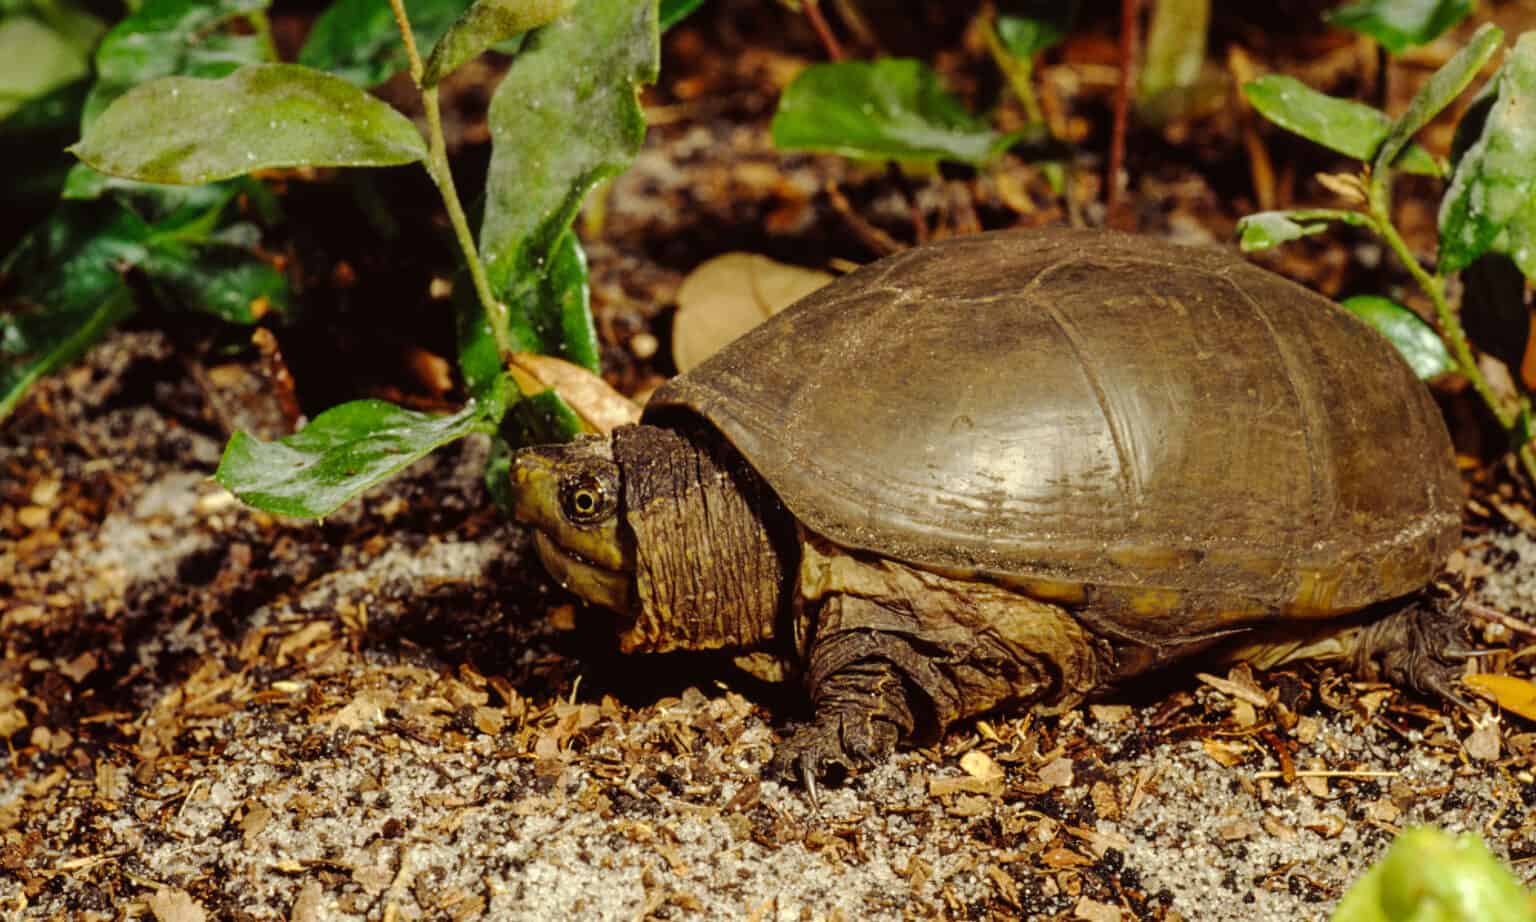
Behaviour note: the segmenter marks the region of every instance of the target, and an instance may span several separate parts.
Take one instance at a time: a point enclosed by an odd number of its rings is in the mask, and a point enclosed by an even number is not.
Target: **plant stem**
[[[978,18],[978,28],[995,63],[1008,80],[1011,88],[1024,107],[1029,122],[1033,124],[1044,122],[1044,117],[1033,89],[1031,79],[1034,62],[1028,58],[1020,58],[1011,53],[1002,43],[990,17],[984,15]]]
[[[1432,275],[1422,267],[1389,219],[1381,213],[1374,213],[1378,233],[1398,257],[1433,303],[1441,332],[1448,344],[1462,374],[1468,379],[1508,436],[1528,477],[1536,484],[1536,452],[1521,430],[1521,415],[1500,400],[1477,365],[1468,339],[1456,313],[1446,297],[1444,279],[1437,273]],[[1372,196],[1373,213],[1378,199]]]
[[[425,165],[439,191],[469,272],[478,298],[486,314],[498,351],[505,361],[515,352],[509,336],[510,320],[506,305],[496,298],[477,252],[473,236],[454,183],[447,155],[437,88],[422,86],[424,68],[402,0],[389,0],[407,52],[411,77],[421,94],[428,129],[429,155]]]

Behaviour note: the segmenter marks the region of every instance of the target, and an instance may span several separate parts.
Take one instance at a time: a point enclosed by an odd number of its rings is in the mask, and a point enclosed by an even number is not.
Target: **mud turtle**
[[[1054,229],[977,234],[920,247],[867,266],[812,294],[655,393],[640,424],[560,446],[523,449],[513,464],[518,518],[537,527],[537,549],[549,572],[581,596],[621,613],[620,644],[626,651],[777,647],[797,666],[813,702],[813,718],[780,747],[774,764],[815,777],[884,758],[900,740],[931,733],[964,716],[1008,704],[1060,709],[1137,674],[1198,651],[1268,667],[1299,657],[1336,658],[1418,688],[1450,694],[1457,664],[1455,603],[1428,588],[1458,541],[1462,491],[1445,425],[1429,394],[1388,342],[1331,301],[1225,253],[1098,231]]]

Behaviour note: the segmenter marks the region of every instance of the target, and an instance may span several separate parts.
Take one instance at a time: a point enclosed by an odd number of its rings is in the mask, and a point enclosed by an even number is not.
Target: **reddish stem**
[[[836,61],[844,59],[845,53],[820,10],[818,0],[802,0],[804,12],[824,47],[830,59]]]
[[[1106,179],[1106,205],[1107,223],[1114,227],[1120,193],[1120,178],[1124,163],[1129,103],[1135,81],[1136,45],[1139,5],[1138,0],[1122,0],[1119,43],[1120,73],[1114,101],[1113,122]]]

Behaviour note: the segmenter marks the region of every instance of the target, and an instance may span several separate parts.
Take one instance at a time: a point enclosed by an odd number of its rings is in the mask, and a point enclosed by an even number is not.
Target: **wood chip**
[[[1058,846],[1043,852],[1040,856],[1041,863],[1052,868],[1068,868],[1088,866],[1094,863],[1093,859],[1067,848]]]
[[[1073,910],[1073,918],[1088,922],[1120,922],[1125,917],[1120,907],[1095,901],[1087,897],[1081,897]]]

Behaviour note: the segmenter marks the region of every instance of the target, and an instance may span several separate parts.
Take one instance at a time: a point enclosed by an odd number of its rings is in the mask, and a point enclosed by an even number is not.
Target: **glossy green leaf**
[[[1394,54],[1400,54],[1412,47],[1429,43],[1470,14],[1475,5],[1475,0],[1364,0],[1331,10],[1325,17],[1330,23],[1365,34],[1373,38]]]
[[[568,14],[531,34],[494,96],[488,117],[494,145],[478,247],[496,294],[527,322],[510,332],[514,341],[547,344],[552,335],[583,336],[581,341],[563,341],[558,349],[534,346],[595,368],[596,343],[569,321],[574,273],[571,253],[560,253],[571,222],[590,187],[627,167],[644,139],[645,121],[636,98],[639,85],[655,80],[660,62],[655,0],[581,0]],[[581,300],[585,300],[585,267],[580,273]]]
[[[1407,108],[1398,118],[1376,152],[1373,162],[1373,183],[1383,182],[1389,174],[1389,169],[1412,138],[1459,95],[1498,49],[1503,39],[1503,31],[1489,22],[1478,29],[1459,52],[1443,65],[1424,83]]]
[[[1360,213],[1337,209],[1307,209],[1301,210],[1260,212],[1243,217],[1237,224],[1241,249],[1246,252],[1263,251],[1287,242],[1323,232],[1334,221],[1359,226],[1370,226],[1370,218]]]
[[[408,68],[408,58],[388,0],[335,0],[316,20],[297,59],[300,64],[328,71],[362,87],[373,86]],[[469,6],[472,0],[409,0],[406,5],[418,47],[431,48]]]
[[[1444,274],[1462,269],[1489,250],[1509,254],[1527,277],[1536,278],[1536,46],[1536,33],[1522,34],[1500,70],[1465,117],[1469,130],[1464,136],[1458,131],[1458,142],[1469,141],[1456,162],[1451,183],[1441,202],[1439,221],[1439,268]]]
[[[83,139],[70,150],[101,172],[148,182],[200,184],[261,169],[303,166],[384,166],[413,162],[426,157],[426,143],[408,118],[343,79],[298,65],[249,65],[220,80],[170,76],[138,87],[123,96],[91,124]]]
[[[236,324],[253,324],[271,311],[282,315],[288,311],[289,289],[285,276],[272,264],[256,256],[248,247],[215,242],[189,243],[174,239],[152,241],[141,266],[160,300],[170,307],[206,313]]]
[[[263,442],[244,432],[234,434],[227,446],[214,478],[250,506],[279,515],[315,519],[325,516],[365,490],[385,480],[437,448],[477,430],[489,430],[483,405],[471,403],[456,414],[446,416],[415,412],[381,400],[360,400],[336,406],[318,416],[300,432],[275,442]]]
[[[132,296],[120,270],[144,260],[151,230],[140,218],[112,202],[61,206],[54,216],[30,232],[0,266],[11,284],[0,296],[0,419],[7,415],[36,380],[76,358],[135,307]]]
[[[661,0],[659,7],[659,27],[661,31],[665,32],[699,8],[705,0]]]
[[[1331,918],[1332,922],[1536,922],[1530,895],[1523,890],[1515,876],[1490,853],[1476,834],[1453,836],[1432,828],[1414,827],[1400,834],[1383,858],[1370,868],[1345,894]]]
[[[589,306],[588,270],[584,252],[575,234],[569,232],[560,239],[546,271],[539,276],[536,285],[521,291],[519,297],[508,301],[513,351],[554,355],[595,372],[601,369],[598,342]],[[486,316],[478,300],[470,296],[466,285],[456,303],[460,369],[471,394],[480,394],[502,374],[504,367]]]
[[[0,17],[0,119],[8,116],[26,103],[86,76],[90,71],[89,55],[63,35],[33,16],[24,14],[11,14]]]
[[[102,41],[96,53],[97,79],[86,105],[83,123],[87,126],[115,100],[134,86],[158,78],[172,76],[215,78],[226,76],[241,66],[272,61],[276,58],[265,29],[264,11],[270,0],[144,0],[137,10],[119,22]]]
[[[1342,306],[1372,326],[1397,348],[1418,377],[1426,380],[1455,369],[1456,365],[1446,346],[1437,333],[1411,310],[1386,297],[1374,295],[1357,295],[1340,302]]]
[[[1386,114],[1363,104],[1322,94],[1292,77],[1281,75],[1267,75],[1244,84],[1243,91],[1248,100],[1260,114],[1281,127],[1330,149],[1361,161],[1370,161],[1391,129],[1392,121]],[[1393,168],[1404,172],[1440,176],[1440,169],[1431,156],[1418,145],[1409,145]]]
[[[1029,59],[1060,43],[1070,31],[1079,7],[1077,0],[1015,0],[1000,4],[995,26],[998,36],[1011,55],[1020,59]]]
[[[872,61],[842,61],[813,64],[804,69],[784,91],[772,122],[772,139],[779,149],[822,151],[852,157],[909,160],[947,160],[975,164],[987,163],[1008,148],[1019,136],[994,132],[985,121],[969,113],[943,86],[937,74],[924,62],[912,59],[886,58]]]
[[[496,44],[548,23],[567,12],[577,0],[476,0],[472,6],[455,22],[436,44],[425,67],[424,85],[432,86],[467,61]]]
[[[553,390],[547,390],[519,401],[510,408],[500,429],[512,445],[518,446],[559,443],[571,440],[585,431],[578,414]]]

